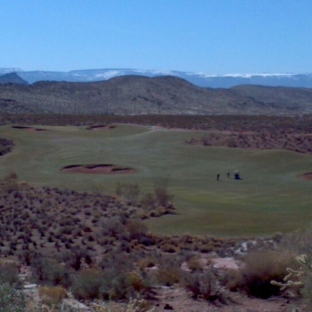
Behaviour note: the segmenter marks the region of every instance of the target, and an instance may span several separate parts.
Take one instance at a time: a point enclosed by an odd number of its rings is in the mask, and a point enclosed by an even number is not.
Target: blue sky
[[[80,69],[123,68],[175,70],[201,72],[212,74],[257,73],[303,73],[312,72],[312,0],[307,0],[0,0],[0,68],[20,68],[24,70],[39,70],[66,71]]]

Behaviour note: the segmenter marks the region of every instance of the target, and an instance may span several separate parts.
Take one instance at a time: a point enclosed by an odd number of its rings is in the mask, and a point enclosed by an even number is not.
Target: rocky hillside
[[[39,113],[82,114],[112,114],[125,115],[158,114],[175,115],[179,114],[186,115],[297,115],[312,113],[312,89],[302,88],[243,86],[226,89],[217,89],[197,87],[182,79],[170,76],[156,77],[152,78],[139,76],[123,76],[100,82],[82,83],[58,82],[40,82],[30,85],[4,84],[0,86],[0,112],[27,113],[35,112]]]
[[[28,83],[18,75],[15,73],[9,73],[0,76],[0,84],[10,83],[19,84],[27,85]]]

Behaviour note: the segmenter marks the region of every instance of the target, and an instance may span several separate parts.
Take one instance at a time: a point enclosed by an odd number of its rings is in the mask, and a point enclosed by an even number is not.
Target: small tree
[[[157,199],[156,199],[155,195],[149,192],[149,193],[144,194],[144,195],[141,200],[141,204],[145,210],[149,211],[153,209],[154,209],[157,203]]]
[[[170,194],[168,190],[169,180],[168,178],[161,178],[156,181],[154,185],[154,193],[157,201],[159,205],[165,207],[169,206],[174,196],[171,194]]]
[[[134,202],[137,202],[140,194],[140,188],[138,184],[124,183],[118,182],[116,186],[116,193],[117,195],[122,197],[127,200]]]
[[[7,174],[6,175],[3,182],[3,186],[2,186],[4,191],[9,192],[16,190],[18,190],[19,186],[18,185],[18,176],[16,172],[12,171]]]

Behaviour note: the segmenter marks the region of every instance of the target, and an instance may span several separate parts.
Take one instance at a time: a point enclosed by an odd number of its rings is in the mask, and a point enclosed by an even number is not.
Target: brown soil
[[[110,164],[97,164],[95,165],[73,165],[67,166],[62,168],[62,171],[68,173],[92,174],[133,174],[137,172],[135,169],[127,167],[122,167]]]
[[[159,312],[164,311],[170,306],[172,311],[187,312],[276,312],[307,311],[301,302],[295,299],[289,299],[278,297],[273,297],[265,300],[256,298],[248,297],[238,292],[232,292],[228,293],[228,303],[226,304],[210,303],[202,299],[195,300],[191,298],[190,294],[188,294],[186,290],[182,288],[170,287],[163,287],[159,289],[157,297],[158,301],[154,312]],[[301,310],[292,309],[296,307]]]

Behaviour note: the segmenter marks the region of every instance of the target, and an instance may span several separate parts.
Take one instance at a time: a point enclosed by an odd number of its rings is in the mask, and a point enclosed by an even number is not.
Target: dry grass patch
[[[278,294],[280,290],[277,286],[271,284],[272,279],[273,280],[281,282],[285,276],[286,268],[290,266],[294,263],[294,256],[291,252],[283,250],[279,250],[275,251],[258,251],[248,254],[245,259],[245,264],[240,272],[241,276],[236,276],[235,278],[238,284],[237,286],[245,291],[249,295],[256,297],[265,299]],[[232,282],[231,288],[235,288]]]

